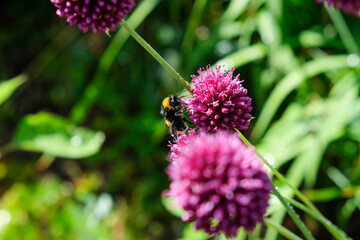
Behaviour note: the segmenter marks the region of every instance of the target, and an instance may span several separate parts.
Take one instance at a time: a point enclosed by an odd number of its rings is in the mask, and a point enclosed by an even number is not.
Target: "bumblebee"
[[[187,128],[185,121],[187,121],[183,116],[182,105],[180,99],[175,96],[171,95],[167,97],[162,101],[162,103],[160,113],[160,114],[164,116],[165,124],[166,127],[169,132],[173,137],[176,133],[185,131]]]

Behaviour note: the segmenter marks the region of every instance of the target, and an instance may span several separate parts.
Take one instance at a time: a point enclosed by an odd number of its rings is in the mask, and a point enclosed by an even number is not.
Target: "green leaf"
[[[28,77],[26,77],[28,76],[23,74],[18,76],[17,76],[9,80],[4,81],[0,82],[0,105],[8,99],[16,89],[26,81]]]
[[[162,197],[162,202],[166,209],[173,215],[177,217],[180,217],[184,215],[185,213],[185,211],[180,207],[175,204],[173,198],[169,197]]]
[[[244,0],[242,1],[230,1],[229,5],[222,15],[220,21],[229,22],[233,21],[240,17],[241,14],[246,11],[247,8],[250,1],[251,0]]]
[[[306,239],[310,240],[314,240],[314,238],[311,233],[307,228],[295,211],[289,203],[287,199],[283,197],[277,189],[277,187],[273,187],[273,192],[275,195],[280,201],[285,208],[289,215],[302,233]]]
[[[336,239],[342,240],[351,239],[351,238],[347,236],[345,232],[344,232],[330,221],[326,218],[320,213],[317,212],[310,209],[304,205],[300,203],[295,200],[291,199],[285,199],[288,201],[294,206],[300,209],[306,213],[313,217],[325,226],[327,229],[332,235]]]
[[[184,229],[183,232],[183,237],[180,239],[177,240],[204,240],[208,239],[209,235],[203,231],[201,230],[195,230],[194,225],[193,227],[190,223],[186,224]],[[185,213],[185,211],[174,203],[174,199],[170,197],[162,197],[162,202],[166,209],[173,215],[177,217],[182,217]]]
[[[232,67],[237,68],[251,62],[256,60],[261,59],[266,56],[266,49],[264,45],[262,44],[255,44],[245,48],[241,49],[231,54],[230,54],[224,58],[217,61],[216,65],[225,65],[224,69],[230,70]]]
[[[40,112],[39,113],[28,115],[23,118],[19,124],[12,139],[11,144],[16,148],[28,151],[40,152],[59,157],[70,158],[84,158],[95,154],[99,152],[100,148],[103,143],[105,138],[103,132],[97,132],[84,128],[75,126],[65,119],[59,116],[50,113]]]
[[[347,61],[347,55],[334,55],[332,56],[315,59],[307,62],[301,66],[295,69],[290,73],[285,76],[276,86],[268,97],[266,102],[263,107],[263,110],[261,111],[253,130],[250,140],[255,142],[259,140],[264,134],[267,129],[269,124],[284,101],[286,97],[302,83],[306,80],[311,78],[321,73],[325,72],[329,72],[350,67]]]
[[[186,224],[186,225],[183,231],[183,237],[180,239],[177,240],[205,240],[209,238],[209,235],[203,231],[201,230],[195,230],[194,226],[191,225],[193,224]]]
[[[302,239],[295,234],[281,225],[274,221],[270,219],[264,219],[264,223],[269,227],[271,227],[273,228],[279,233],[288,239],[296,240],[300,240]]]

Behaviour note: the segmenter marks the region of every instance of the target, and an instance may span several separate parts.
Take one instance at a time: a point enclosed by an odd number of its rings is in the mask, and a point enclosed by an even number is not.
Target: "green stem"
[[[280,201],[287,211],[289,215],[293,220],[294,222],[298,227],[301,232],[302,232],[306,239],[310,240],[314,240],[314,238],[310,232],[306,227],[294,210],[290,205],[288,201],[283,197],[277,189],[278,188],[274,186],[273,191],[276,196]]]
[[[336,29],[340,37],[343,42],[346,49],[348,53],[354,53],[359,54],[359,50],[355,40],[344,19],[342,15],[339,11],[329,7],[325,5],[325,7],[330,17],[333,22]]]
[[[247,139],[238,129],[235,129],[237,132],[240,138],[245,144],[246,145],[249,147],[256,149],[254,147]]]
[[[306,213],[313,217],[315,219],[319,221],[322,225],[326,227],[327,229],[336,239],[341,240],[346,239],[350,239],[343,231],[336,226],[330,221],[322,215],[313,211],[309,208],[297,201],[293,199],[287,199],[292,205]]]
[[[123,21],[120,23],[122,27],[127,30],[132,37],[143,47],[164,67],[189,93],[193,94],[190,88],[190,85],[181,77],[179,73],[178,73],[168,64],[166,60],[165,60],[147,43],[132,27],[127,24],[125,20],[121,20]]]
[[[287,239],[292,240],[299,240],[303,239],[301,238],[289,230],[285,228],[281,225],[274,221],[268,218],[266,218],[265,217],[264,222],[267,226],[272,228],[276,230],[276,231]]]

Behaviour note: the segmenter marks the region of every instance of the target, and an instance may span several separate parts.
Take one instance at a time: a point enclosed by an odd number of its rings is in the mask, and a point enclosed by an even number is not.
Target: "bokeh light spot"
[[[347,58],[347,62],[349,66],[354,67],[358,65],[360,61],[359,58],[359,56],[355,54],[350,54]]]
[[[0,210],[0,226],[2,226],[6,225],[10,222],[11,218],[11,217],[10,213],[6,210]]]
[[[80,146],[82,142],[81,138],[80,137],[75,135],[75,136],[72,137],[71,140],[70,139],[72,145],[76,147]]]

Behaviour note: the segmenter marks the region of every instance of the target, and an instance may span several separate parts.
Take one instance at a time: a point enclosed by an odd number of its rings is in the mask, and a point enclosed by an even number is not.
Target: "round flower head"
[[[191,88],[193,94],[193,98],[185,100],[184,105],[188,107],[189,112],[189,116],[199,129],[206,132],[215,132],[222,129],[231,129],[236,128],[240,130],[246,130],[252,117],[249,112],[252,110],[251,103],[251,98],[247,97],[247,90],[242,85],[238,74],[234,79],[233,76],[234,69],[227,73],[218,66],[215,70],[208,67],[204,70],[200,69],[198,72],[200,76],[191,76],[194,84]]]
[[[117,25],[119,25],[120,21],[131,11],[135,4],[133,0],[50,0],[58,9],[56,13],[58,16],[67,18],[67,22],[68,22],[72,25],[78,24],[79,29],[80,29],[85,33],[91,28],[95,34],[99,31],[115,30]]]
[[[344,12],[353,14],[354,15],[359,17],[360,15],[360,1],[358,0],[317,0],[318,3],[322,2],[326,2],[328,6],[332,6],[339,9],[344,11]]]
[[[201,133],[189,135],[178,144],[172,144],[171,149],[175,154],[170,155],[171,161],[167,171],[171,180],[170,188],[166,195],[174,198],[176,203],[184,209],[186,213],[182,217],[182,221],[195,221],[195,228],[204,230],[210,234],[214,234],[223,231],[227,237],[236,236],[238,228],[242,226],[249,231],[253,230],[257,222],[262,222],[267,207],[272,186],[261,161],[254,153],[253,149],[248,147],[234,134],[222,131],[214,134]]]

